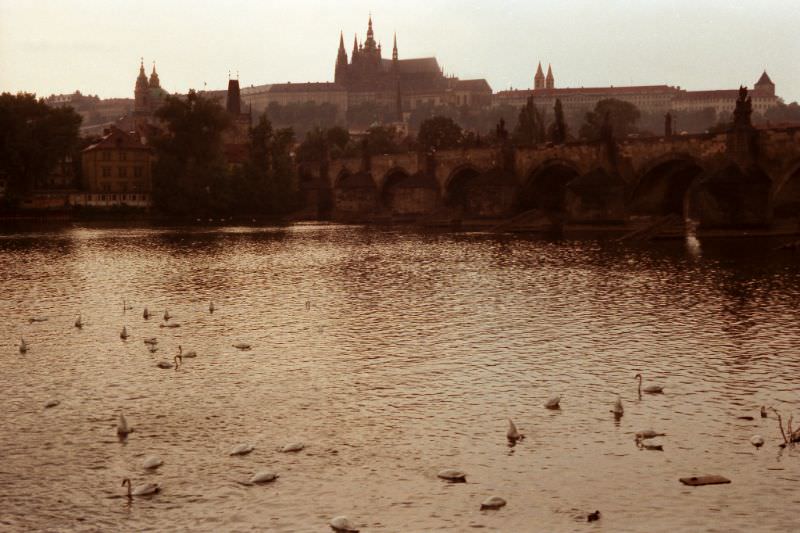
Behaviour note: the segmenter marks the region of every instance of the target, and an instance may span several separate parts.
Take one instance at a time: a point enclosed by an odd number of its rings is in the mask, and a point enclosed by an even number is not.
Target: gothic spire
[[[393,44],[392,60],[397,62],[398,58],[398,52],[397,43],[396,32],[394,35]]]
[[[346,65],[348,61],[343,39],[343,32],[340,32],[340,40],[337,58],[337,66],[342,64]]]
[[[352,53],[351,60],[354,62],[357,55],[359,46],[358,47],[358,42],[357,33],[354,37],[353,51]]]
[[[545,87],[548,89],[553,89],[554,87],[554,77],[552,71],[551,65],[549,64],[546,78],[546,82]]]
[[[149,79],[149,86],[152,88],[159,88],[160,86],[160,82],[159,77],[156,71],[155,61],[154,63],[153,61],[153,67],[152,72]]]
[[[367,40],[370,40],[374,38],[373,26],[372,21],[371,14],[370,12],[368,23]]]
[[[136,80],[136,89],[148,89],[148,79],[146,75],[143,63],[143,58],[141,58],[139,75]]]

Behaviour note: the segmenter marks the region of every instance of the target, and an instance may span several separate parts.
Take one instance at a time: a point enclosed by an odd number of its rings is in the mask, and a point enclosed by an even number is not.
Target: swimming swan
[[[154,494],[159,492],[160,488],[158,484],[152,483],[148,483],[139,485],[132,489],[130,479],[126,478],[122,481],[122,486],[125,486],[127,483],[127,496],[130,500],[134,496],[145,496]]]
[[[159,361],[156,366],[163,369],[170,369],[174,367],[176,371],[177,371],[182,361],[182,355],[175,355],[173,359],[174,363],[167,361]]]
[[[639,396],[641,396],[642,391],[649,394],[656,394],[663,393],[663,387],[658,385],[649,385],[643,388],[642,387],[642,375],[639,373],[635,375],[635,379],[639,380],[638,388]]]

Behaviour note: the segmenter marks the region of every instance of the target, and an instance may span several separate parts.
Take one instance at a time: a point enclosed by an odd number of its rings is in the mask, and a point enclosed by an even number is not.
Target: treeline
[[[157,210],[170,215],[193,216],[244,214],[284,214],[297,208],[299,201],[291,152],[294,142],[294,132],[289,128],[274,129],[266,115],[262,115],[250,130],[247,148],[240,154],[230,151],[237,149],[224,144],[225,130],[231,127],[229,115],[217,102],[190,91],[186,98],[168,97],[156,114],[164,126],[164,132],[153,140],[156,158],[153,170],[153,201]]]
[[[44,99],[28,93],[11,94],[7,92],[0,94],[0,181],[5,182],[5,194],[1,201],[4,207],[15,207],[27,193],[43,184],[59,162],[70,156],[77,166],[80,160],[78,151],[83,147],[78,133],[82,117],[69,107],[54,108],[47,105]]]

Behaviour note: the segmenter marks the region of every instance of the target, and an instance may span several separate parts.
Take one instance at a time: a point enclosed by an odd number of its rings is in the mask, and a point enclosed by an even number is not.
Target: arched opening
[[[798,165],[789,175],[775,195],[773,213],[774,218],[780,221],[792,220],[800,223],[800,165]]]
[[[361,218],[376,213],[378,206],[378,197],[376,187],[371,174],[364,172],[351,173],[343,170],[336,181],[334,192],[334,207],[336,215],[340,218]]]
[[[445,204],[449,207],[457,209],[465,216],[480,218],[496,218],[508,216],[512,213],[516,194],[516,185],[513,176],[498,169],[493,169],[485,173],[481,173],[473,167],[463,167],[452,174],[446,192]]]
[[[665,215],[672,214],[685,215],[687,193],[693,182],[703,171],[699,164],[690,158],[679,158],[664,161],[653,166],[644,173],[633,192],[630,204],[630,211],[635,214],[650,215]]]
[[[539,209],[549,212],[561,213],[565,211],[566,203],[565,204],[566,187],[569,182],[578,177],[578,171],[571,166],[561,163],[554,163],[541,166],[533,171],[529,176],[519,198],[519,208],[524,211],[535,209]]]
[[[701,228],[742,228],[767,226],[771,222],[770,193],[772,186],[771,178],[760,168],[756,167],[743,168],[731,162],[717,171],[704,175],[691,189],[689,194],[688,211],[691,217],[699,223]]]

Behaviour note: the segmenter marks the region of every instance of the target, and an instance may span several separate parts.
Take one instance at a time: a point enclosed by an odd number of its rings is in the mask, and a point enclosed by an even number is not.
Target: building
[[[485,79],[463,80],[453,76],[445,76],[435,57],[401,59],[395,34],[391,57],[383,57],[382,45],[376,40],[370,15],[365,41],[361,42],[356,34],[350,55],[346,52],[343,33],[341,34],[334,69],[334,82],[289,83],[254,86],[242,90],[242,97],[259,114],[272,103],[283,105],[308,103],[331,104],[337,106],[339,118],[343,120],[351,107],[367,103],[391,109],[397,121],[402,121],[404,113],[423,105],[452,105],[478,107],[489,107],[492,103],[492,88]]]
[[[160,85],[160,81],[154,62],[150,78],[146,76],[142,59],[140,66],[140,71],[135,83],[134,96],[134,106],[132,118],[134,129],[139,129],[147,125],[154,125],[158,122],[155,116],[156,112],[163,103],[167,93]]]
[[[556,88],[552,69],[549,65],[546,77],[539,62],[534,78],[533,89],[500,91],[494,97],[494,105],[511,105],[515,107],[522,107],[531,95],[538,106],[547,109],[552,109],[556,99],[560,99],[565,112],[587,111],[592,109],[600,100],[612,98],[632,103],[643,113],[665,113],[670,110],[681,111],[700,111],[707,108],[713,108],[719,116],[732,113],[738,94],[738,90],[688,91],[675,86],[664,85]],[[754,111],[761,113],[778,104],[779,99],[775,94],[775,86],[765,71],[751,92]]]
[[[242,112],[242,106],[241,93],[238,79],[229,79],[228,88],[226,95],[226,110],[230,119],[230,126],[222,133],[223,150],[229,166],[240,166],[245,162],[249,153],[251,124],[252,119],[251,112]]]
[[[140,136],[133,132],[126,132],[112,125],[98,141],[84,149],[81,154],[81,161],[84,193],[75,195],[72,200],[74,204],[97,207],[107,207],[116,206],[149,207],[151,203],[153,154],[151,149],[143,143]]]

